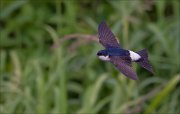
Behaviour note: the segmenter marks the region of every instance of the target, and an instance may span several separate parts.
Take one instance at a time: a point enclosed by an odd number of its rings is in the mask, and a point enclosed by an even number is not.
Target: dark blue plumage
[[[126,76],[134,80],[138,79],[137,78],[137,75],[131,67],[131,62],[136,62],[142,66],[144,68],[153,73],[153,71],[152,67],[149,63],[148,59],[147,50],[145,50],[145,49],[138,52],[134,52],[129,50],[122,49],[121,45],[119,44],[114,35],[111,31],[107,26],[105,22],[101,22],[98,28],[99,38],[99,42],[106,48],[103,50],[98,51],[97,56],[99,56],[99,58],[105,61],[109,61],[115,65],[117,69],[118,69]]]
[[[111,56],[129,56],[129,51],[127,50],[125,50],[121,48],[107,48],[104,50],[99,51],[99,53],[105,53]]]

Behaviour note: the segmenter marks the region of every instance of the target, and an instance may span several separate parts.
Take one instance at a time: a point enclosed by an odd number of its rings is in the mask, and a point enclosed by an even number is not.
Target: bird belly
[[[129,50],[131,60],[134,61],[136,61],[140,59],[142,57],[140,55],[134,52]]]

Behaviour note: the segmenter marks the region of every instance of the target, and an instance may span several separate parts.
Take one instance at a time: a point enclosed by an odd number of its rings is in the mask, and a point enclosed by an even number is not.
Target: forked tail
[[[150,64],[148,58],[148,54],[146,49],[144,49],[135,53],[138,53],[142,58],[140,60],[136,61],[139,65],[152,73],[154,73],[154,72],[151,65]]]

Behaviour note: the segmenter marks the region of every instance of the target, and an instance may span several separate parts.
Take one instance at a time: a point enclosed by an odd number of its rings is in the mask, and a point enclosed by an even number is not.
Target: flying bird
[[[105,48],[104,50],[101,50],[97,52],[97,55],[101,60],[110,62],[115,65],[115,67],[123,73],[123,74],[131,79],[136,80],[138,79],[136,72],[132,69],[132,62],[135,62],[139,64],[139,65],[152,73],[153,73],[153,71],[152,67],[149,62],[148,58],[148,54],[146,49],[144,49],[140,51],[136,52],[129,50],[123,49],[121,45],[119,44],[114,35],[108,27],[105,22],[101,22],[99,25],[98,29],[98,33],[99,41]]]

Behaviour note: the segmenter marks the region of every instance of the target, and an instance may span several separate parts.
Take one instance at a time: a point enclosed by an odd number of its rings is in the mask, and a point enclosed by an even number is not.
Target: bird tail
[[[152,73],[154,73],[154,72],[150,63],[149,63],[147,50],[145,49],[142,50],[135,53],[138,53],[141,57],[141,59],[137,61],[136,61],[139,65]]]

